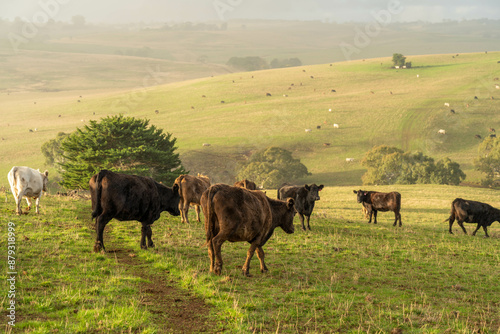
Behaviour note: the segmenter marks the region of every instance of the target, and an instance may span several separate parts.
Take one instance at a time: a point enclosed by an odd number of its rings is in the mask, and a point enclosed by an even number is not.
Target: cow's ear
[[[44,173],[45,176],[47,177],[49,173],[47,169]]]
[[[366,196],[368,192],[364,192],[363,195]]]
[[[319,189],[320,192],[324,187],[324,185],[321,185],[318,187]]]
[[[172,188],[174,192],[178,192],[179,188],[179,185],[176,183],[174,183],[173,188]]]
[[[359,193],[355,190],[353,190],[353,193],[355,194]]]
[[[310,185],[309,187],[306,183],[304,186],[305,189],[309,191],[310,189]]]
[[[295,202],[293,198],[288,198],[287,201],[287,208],[290,209],[288,210],[293,209],[294,205]]]

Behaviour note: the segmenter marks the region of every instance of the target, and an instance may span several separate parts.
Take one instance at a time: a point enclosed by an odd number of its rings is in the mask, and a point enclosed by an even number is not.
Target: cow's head
[[[44,192],[47,192],[48,178],[48,173],[47,169],[44,173],[40,173],[42,177],[43,186],[42,189]]]
[[[357,194],[357,202],[360,203],[365,202],[366,197],[368,192],[367,191],[359,190],[358,191],[354,190],[353,193]]]
[[[315,184],[311,184],[310,186],[306,184],[304,187],[308,192],[307,198],[311,201],[315,201],[320,200],[319,191],[320,191],[324,188],[324,184],[319,186]]]
[[[296,212],[294,206],[295,202],[293,198],[288,198],[286,201],[286,209],[287,209],[282,218],[282,224],[280,225],[283,230],[288,234],[294,233],[294,229],[293,220]]]
[[[180,199],[179,190],[179,185],[175,182],[172,188],[172,194],[168,202],[168,206],[167,210],[170,214],[174,216],[178,216],[180,215],[179,204]]]

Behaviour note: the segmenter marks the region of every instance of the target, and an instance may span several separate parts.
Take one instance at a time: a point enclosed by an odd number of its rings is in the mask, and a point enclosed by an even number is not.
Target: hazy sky
[[[353,21],[374,21],[373,13],[386,10],[391,6],[399,10],[393,10],[391,21],[415,21],[420,20],[434,22],[450,19],[454,20],[483,18],[500,19],[500,0],[494,0],[421,0],[417,1],[399,0],[146,0],[142,1],[134,0],[0,0],[0,18],[12,19],[18,17],[31,21],[37,19],[41,21],[48,16],[57,21],[69,21],[74,15],[83,15],[88,22],[101,23],[152,22],[226,20],[245,18],[252,19],[318,20],[330,20],[338,22]]]

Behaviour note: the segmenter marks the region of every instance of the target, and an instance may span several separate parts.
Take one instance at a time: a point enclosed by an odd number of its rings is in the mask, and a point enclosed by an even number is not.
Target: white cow
[[[42,191],[47,191],[48,175],[48,170],[43,173],[37,170],[27,167],[14,166],[8,174],[8,178],[12,192],[16,202],[16,214],[22,214],[21,205],[22,198],[25,197],[28,204],[28,210],[31,210],[31,200],[32,198],[36,199],[36,213],[39,214],[39,202],[42,195]]]
[[[446,134],[446,131],[443,129],[441,129],[437,132],[440,134]]]
[[[339,124],[335,124],[337,123],[333,124],[333,127],[338,129],[339,128]]]

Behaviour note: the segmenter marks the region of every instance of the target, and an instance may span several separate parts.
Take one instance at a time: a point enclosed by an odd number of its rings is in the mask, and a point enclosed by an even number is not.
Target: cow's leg
[[[483,225],[483,229],[485,233],[485,238],[489,237],[487,230],[487,226],[485,225]]]
[[[266,266],[264,261],[265,255],[263,250],[261,246],[260,246],[256,249],[257,253],[257,257],[259,258],[260,262],[260,269],[262,273],[266,273],[268,272],[268,268]]]
[[[472,234],[474,237],[476,233],[479,229],[480,229],[481,225],[482,224],[478,224],[476,228]],[[483,226],[483,230],[484,230],[486,235],[484,236],[489,237],[488,233],[487,232],[487,228],[484,224]]]
[[[255,242],[253,243],[252,243],[248,251],[247,252],[247,257],[244,265],[242,269],[243,271],[243,275],[248,276],[246,277],[251,277],[250,273],[249,272],[250,266],[250,262],[258,246]]]
[[[151,224],[148,224],[147,227],[146,235],[148,243],[147,246],[150,248],[154,248],[154,244],[152,240],[152,228]]]
[[[209,240],[207,244],[209,259],[210,257],[210,272],[213,273],[214,271],[214,265],[215,259],[212,240]]]
[[[20,192],[14,194],[16,203],[16,214],[19,215],[23,214],[23,212],[21,208],[22,200],[24,195],[24,191],[20,191]]]
[[[188,224],[189,224],[188,214],[190,203],[186,201],[183,201],[183,207],[181,211],[181,215],[182,213],[184,217],[184,222]]]
[[[369,211],[369,219],[368,224],[370,224],[372,220],[373,212],[373,210],[369,210],[368,213]]]
[[[213,252],[214,252],[213,256],[215,257],[215,262],[213,266],[213,272],[217,275],[221,275],[222,268],[223,264],[223,262],[221,254],[221,247],[224,241],[226,241],[225,235],[221,235],[220,232],[217,236],[212,239]]]
[[[455,220],[455,218],[452,218],[450,215],[449,222],[449,233],[452,234],[453,234],[452,229],[453,224]]]
[[[30,211],[32,206],[32,200],[31,198],[26,196],[25,198],[28,206],[27,205],[26,211]]]
[[[112,218],[105,215],[106,214],[102,214],[96,218],[96,229],[97,233],[96,240],[94,247],[94,252],[106,251],[105,250],[103,239],[103,234],[105,227],[107,224]]]
[[[148,222],[144,222],[142,223],[141,234],[141,239],[140,243],[141,249],[146,249],[149,247],[154,247],[153,240],[152,242],[151,236],[152,238],[152,233],[151,224]],[[146,245],[146,238],[148,242]]]
[[[302,229],[302,230],[306,231],[306,229],[304,223],[304,216],[303,214],[299,212],[298,215],[299,213],[299,218],[301,223]]]
[[[310,230],[311,230],[310,225],[310,215],[307,215],[306,217],[307,225],[307,229]]]
[[[377,210],[373,210],[374,222],[374,224],[377,224]]]
[[[179,201],[179,209],[181,216],[181,221],[182,223],[185,222],[184,211],[183,212],[184,208],[184,204],[183,204],[184,202],[182,196]]]
[[[36,208],[36,214],[39,214],[39,209],[40,197],[41,196],[37,197],[35,202]]]
[[[467,232],[463,224],[463,221],[459,220],[457,220],[458,225],[460,226],[465,234],[467,234]]]
[[[400,219],[400,217],[399,212],[395,211],[394,214],[395,212],[395,220],[393,226],[397,226],[398,218]]]
[[[200,222],[201,222],[200,217],[200,205],[195,205],[196,217],[197,221]]]

